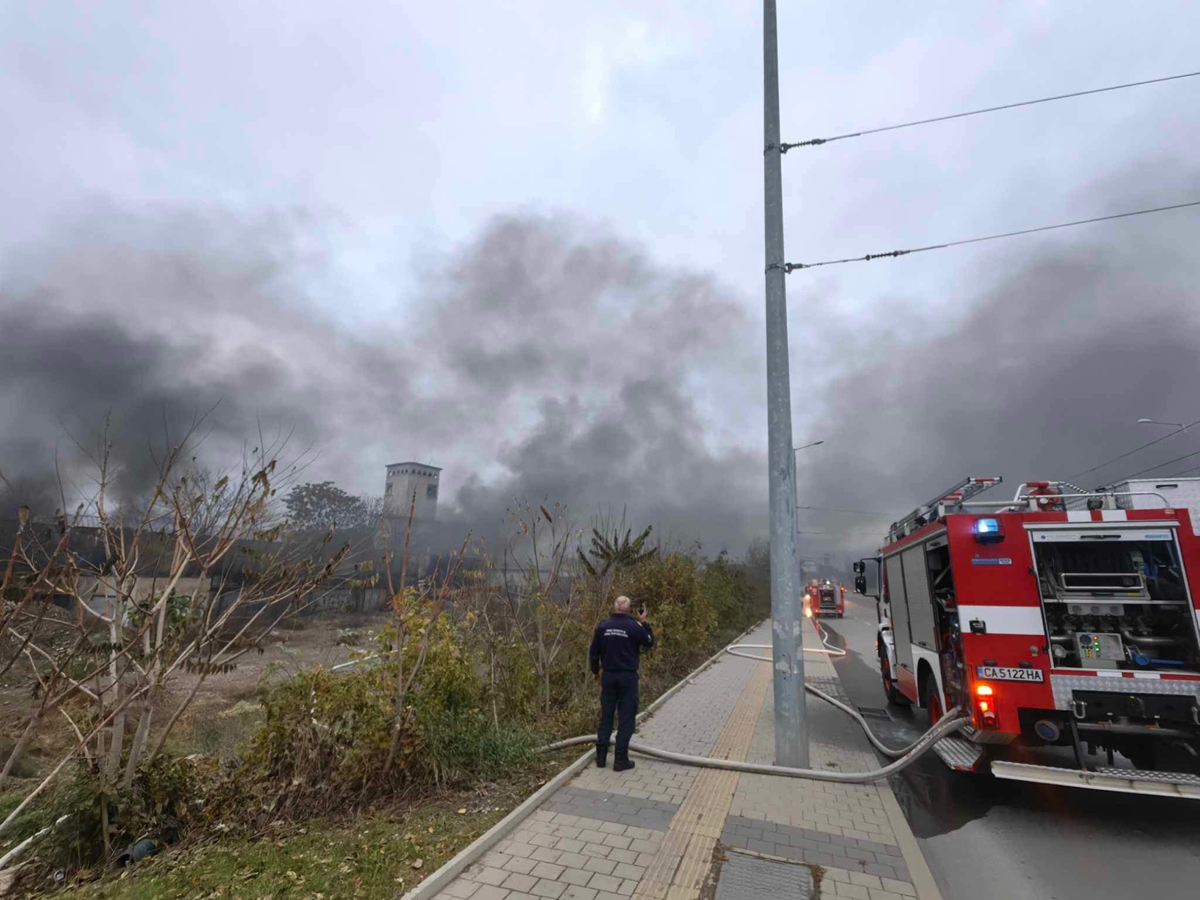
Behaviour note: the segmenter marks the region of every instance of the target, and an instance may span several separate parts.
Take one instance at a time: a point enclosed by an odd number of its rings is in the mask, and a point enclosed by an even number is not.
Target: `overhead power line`
[[[844,529],[846,530],[822,531],[797,530],[797,534],[804,535],[814,535],[837,536],[852,535],[859,536],[878,537],[881,532],[870,530],[864,530]]]
[[[1158,465],[1147,468],[1115,480],[1115,483],[1124,481],[1165,467],[1186,459],[1200,455],[1200,449],[1165,462]]]
[[[884,518],[889,517],[889,514],[849,509],[837,508],[832,508],[817,506],[797,505],[797,510],[807,510],[842,513]]]
[[[907,249],[897,250],[854,257],[834,259],[811,263],[784,263],[782,267],[787,274],[801,269],[858,262],[865,262],[885,258],[892,258],[939,249],[943,249],[1083,225],[1200,206],[1200,200],[1158,207],[1138,210],[1043,226]]]
[[[1200,424],[1200,419],[1187,425],[1183,426],[1160,437],[1131,450],[1082,472],[1069,476],[1072,479],[1089,474],[1156,444],[1166,440],[1185,431],[1190,428]]]
[[[784,153],[793,148],[817,146],[836,141],[924,125],[1039,104],[1166,82],[1199,76],[1200,72],[1189,72],[1180,74],[1045,97],[941,116],[885,126],[822,138],[815,138],[795,143],[781,143],[780,150]]]
[[[1176,478],[1184,476],[1194,472],[1200,471],[1200,466],[1196,466],[1173,474],[1169,476],[1163,476],[1170,478]]]

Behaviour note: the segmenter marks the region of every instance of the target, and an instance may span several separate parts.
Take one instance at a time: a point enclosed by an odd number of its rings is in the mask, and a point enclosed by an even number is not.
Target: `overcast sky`
[[[220,399],[218,437],[231,447],[262,419],[298,430],[321,454],[312,472],[358,492],[380,492],[384,464],[413,457],[445,468],[444,502],[468,515],[491,517],[514,494],[563,500],[581,510],[629,504],[638,517],[712,550],[765,531],[762,298],[761,11],[754,3],[92,3],[0,1],[0,101],[8,126],[0,147],[0,413],[0,472],[23,477],[49,459],[66,423],[79,430],[111,408],[128,441],[145,443],[150,424]],[[880,513],[881,518],[806,511],[804,553],[862,540],[963,473],[1064,478],[1157,435],[1135,418],[1196,419],[1196,212],[1185,212],[789,277],[796,441],[827,440],[801,457],[802,504]],[[788,259],[801,262],[925,244],[1200,197],[1198,78],[793,151],[783,160]],[[1032,97],[1196,70],[1200,7],[1190,3],[1056,3],[780,4],[784,140],[795,141]],[[1146,452],[1145,466],[1200,448],[1189,433]]]

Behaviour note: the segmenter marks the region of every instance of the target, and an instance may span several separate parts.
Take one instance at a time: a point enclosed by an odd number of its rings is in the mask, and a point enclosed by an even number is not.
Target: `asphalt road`
[[[1090,900],[1200,897],[1200,802],[1048,787],[951,772],[931,753],[890,781],[946,900]],[[884,740],[896,746],[912,742],[928,724],[923,712],[888,707],[880,681],[875,645],[875,600],[848,594],[845,619],[822,618],[832,644],[845,647],[849,655],[834,660],[845,689]]]

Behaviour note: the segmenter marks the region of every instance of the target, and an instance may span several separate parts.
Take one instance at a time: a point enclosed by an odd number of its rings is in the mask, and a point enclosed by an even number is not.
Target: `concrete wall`
[[[390,595],[385,587],[352,589],[336,589],[322,594],[302,609],[299,614],[306,617],[346,612],[353,613],[374,613],[388,611]],[[98,614],[111,617],[114,607],[114,594],[102,584],[88,604]],[[190,595],[198,587],[201,593],[200,602],[205,603],[210,599],[210,579],[181,578],[176,588],[177,593]],[[142,605],[149,600],[152,590],[161,592],[167,580],[142,578],[134,585],[133,594]],[[238,601],[239,591],[236,587],[213,598],[213,616],[214,620]],[[264,607],[264,602],[247,602],[240,607],[230,621],[230,626],[244,622]],[[265,614],[264,623],[275,617],[286,608],[286,600],[274,604],[273,609]],[[55,598],[56,605],[69,610],[74,608],[73,598],[63,595]],[[86,597],[95,583],[95,578],[83,579],[81,594]]]

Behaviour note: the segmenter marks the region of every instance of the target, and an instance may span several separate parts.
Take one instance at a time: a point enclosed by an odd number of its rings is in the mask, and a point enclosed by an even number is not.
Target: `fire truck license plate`
[[[991,666],[977,666],[977,677],[984,679],[1037,682],[1044,682],[1044,673],[1041,669]]]

